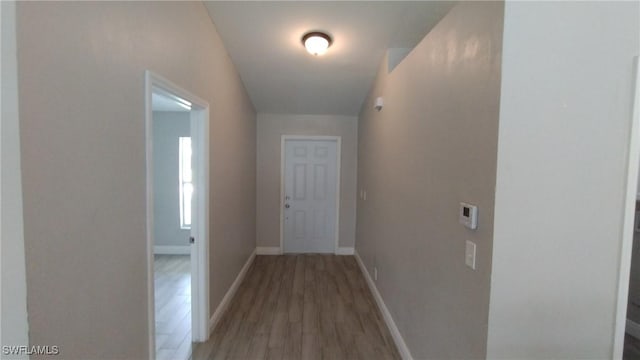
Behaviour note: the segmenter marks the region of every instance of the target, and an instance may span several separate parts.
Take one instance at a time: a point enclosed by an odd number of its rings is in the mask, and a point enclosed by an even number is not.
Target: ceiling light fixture
[[[309,53],[316,56],[324,54],[331,45],[332,41],[331,37],[325,33],[316,31],[314,32],[310,32],[306,34],[302,37],[302,42]]]

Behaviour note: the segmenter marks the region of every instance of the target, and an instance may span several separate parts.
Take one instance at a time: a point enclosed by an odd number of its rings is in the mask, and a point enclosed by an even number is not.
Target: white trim
[[[358,264],[375,299],[379,309],[382,313],[384,319],[402,359],[407,360],[413,360],[411,353],[398,329],[377,288],[368,271],[357,252],[355,252],[355,257]]]
[[[285,145],[286,141],[294,140],[311,141],[335,141],[337,146],[336,179],[336,211],[334,253],[337,253],[339,246],[340,211],[341,191],[341,150],[342,136],[318,136],[296,135],[281,135],[281,155],[280,162],[281,166],[280,179],[280,254],[284,253],[284,199],[285,177]]]
[[[193,175],[194,197],[192,201],[193,215],[192,213],[191,236],[195,238],[195,243],[191,245],[191,260],[192,276],[191,280],[192,318],[192,342],[204,342],[209,339],[208,324],[210,309],[209,291],[210,261],[209,255],[210,237],[210,156],[210,114],[208,102],[201,102],[196,98],[185,98],[192,103],[192,109],[190,113],[190,133],[192,140],[192,149]]]
[[[626,323],[626,333],[636,338],[636,339],[640,339],[640,324],[637,323],[627,318]]]
[[[620,264],[618,272],[618,295],[616,305],[616,313],[613,345],[613,359],[621,359],[623,354],[624,342],[630,273],[635,216],[635,207],[637,195],[638,177],[640,161],[640,76],[638,56],[636,56],[633,61],[634,67],[633,71],[634,93],[632,116],[629,134],[629,145],[626,186],[625,201],[623,210],[624,216],[622,226],[622,237],[620,253]]]
[[[280,255],[282,254],[281,249],[280,247],[257,247],[256,250],[256,254],[259,255]]]
[[[149,359],[155,360],[155,321],[154,276],[153,261],[154,257],[153,214],[153,126],[152,93],[159,90],[173,95],[174,97],[189,101],[192,105],[191,115],[191,130],[192,140],[199,144],[194,149],[194,154],[198,154],[194,161],[195,165],[194,170],[200,172],[194,176],[194,186],[200,190],[194,198],[194,211],[192,231],[196,238],[195,244],[191,246],[192,282],[192,341],[204,341],[208,340],[209,296],[209,220],[210,207],[209,196],[209,175],[210,169],[209,156],[209,104],[205,101],[161,76],[148,70],[145,73],[145,136],[146,158],[146,212],[147,280],[148,336]]]
[[[352,247],[338,247],[335,252],[335,255],[354,255],[354,248]]]
[[[190,246],[173,246],[161,245],[157,245],[155,246],[154,247],[154,254],[159,255],[190,255],[191,251]]]
[[[251,254],[238,274],[236,278],[230,287],[211,317],[208,322],[209,335],[211,334],[217,325],[225,311],[229,307],[230,303],[238,289],[255,258],[256,254],[256,249]]]
[[[153,185],[153,145],[152,141],[153,137],[152,91],[152,83],[149,73],[145,72],[145,128],[146,150],[146,219],[147,237],[146,241],[147,249],[147,279],[148,323],[148,341],[149,359],[155,360],[155,326],[154,273],[153,248],[154,244],[153,227],[153,209],[154,207],[152,183]]]

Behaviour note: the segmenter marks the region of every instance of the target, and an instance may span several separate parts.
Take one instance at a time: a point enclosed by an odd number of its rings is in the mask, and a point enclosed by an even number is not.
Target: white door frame
[[[640,73],[638,55],[634,59],[634,97],[630,130],[626,188],[626,193],[624,207],[624,217],[622,225],[622,238],[620,254],[620,264],[618,276],[618,296],[616,306],[613,353],[612,359],[622,359],[626,324],[626,319],[630,274],[634,230],[635,212],[635,206],[637,197],[638,177],[640,161]]]
[[[285,146],[287,141],[292,141],[296,140],[305,141],[335,141],[337,145],[336,180],[336,214],[334,252],[337,256],[339,253],[339,236],[340,214],[341,184],[341,136],[319,136],[297,135],[281,135],[281,157],[280,161],[281,165],[280,194],[280,248],[279,253],[284,254],[284,203],[285,181]]]
[[[154,290],[154,255],[153,214],[154,210],[153,193],[153,125],[152,94],[154,90],[169,94],[179,99],[186,100],[192,104],[192,109],[190,113],[191,127],[191,136],[194,140],[193,159],[196,169],[202,170],[194,176],[194,196],[193,200],[194,214],[192,218],[192,236],[196,237],[195,243],[191,245],[191,273],[192,341],[203,342],[207,340],[210,334],[208,329],[209,313],[209,220],[210,209],[209,192],[209,127],[209,104],[205,101],[163,77],[148,70],[145,73],[145,113],[146,147],[146,201],[147,283],[149,356],[151,360],[155,360],[155,313]]]

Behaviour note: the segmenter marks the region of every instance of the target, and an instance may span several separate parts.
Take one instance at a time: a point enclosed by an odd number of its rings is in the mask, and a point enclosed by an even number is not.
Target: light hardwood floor
[[[229,307],[207,343],[194,344],[192,360],[219,359],[400,359],[399,355],[372,296],[353,256],[315,255],[286,255],[282,256],[257,256]]]
[[[184,360],[188,358],[191,350],[191,273],[190,257],[186,255],[154,255],[155,309],[156,360]]]

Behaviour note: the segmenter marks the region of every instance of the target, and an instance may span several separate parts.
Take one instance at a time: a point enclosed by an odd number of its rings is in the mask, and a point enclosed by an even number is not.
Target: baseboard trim
[[[354,248],[352,247],[340,247],[335,251],[335,255],[354,255]]]
[[[640,324],[637,323],[627,318],[626,323],[626,333],[632,336],[637,339],[640,339]]]
[[[225,295],[209,320],[209,333],[207,339],[213,332],[213,331],[219,322],[222,316],[226,310],[229,306],[232,299],[246,275],[246,274],[254,260],[256,255],[256,250],[254,250],[249,257]]]
[[[397,348],[403,360],[413,360],[412,356],[393,319],[376,286],[369,273],[357,252],[354,252],[356,260],[361,270],[381,312],[382,312],[383,318],[391,334]]]
[[[191,249],[189,245],[185,246],[174,246],[156,245],[158,246],[154,246],[154,254],[165,255],[190,255],[191,251]]]
[[[282,254],[280,248],[281,247],[257,247],[256,250],[256,254],[259,255],[280,255]]]

